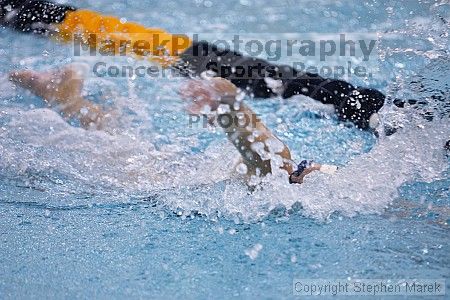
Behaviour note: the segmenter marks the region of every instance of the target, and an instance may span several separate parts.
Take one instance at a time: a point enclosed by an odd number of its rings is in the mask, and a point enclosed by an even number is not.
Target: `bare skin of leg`
[[[98,129],[102,129],[105,118],[109,116],[103,111],[101,107],[83,98],[82,94],[83,80],[79,70],[75,65],[69,65],[60,70],[54,70],[47,72],[39,72],[28,70],[10,72],[10,80],[17,85],[30,91],[36,95],[43,98],[46,103],[51,107],[57,107],[66,119],[74,118],[79,119],[82,126],[87,129],[93,128]]]

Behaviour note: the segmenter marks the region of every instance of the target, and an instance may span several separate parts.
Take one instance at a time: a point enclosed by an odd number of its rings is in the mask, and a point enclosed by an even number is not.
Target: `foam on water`
[[[125,134],[111,135],[102,131],[89,131],[69,125],[57,112],[49,109],[36,109],[25,111],[3,110],[0,118],[10,120],[1,128],[2,146],[1,165],[3,170],[11,169],[13,173],[20,174],[28,172],[43,173],[51,173],[55,171],[94,186],[108,188],[122,188],[127,191],[132,191],[141,189],[173,186],[176,182],[177,174],[183,173],[172,171],[180,167],[187,176],[185,182],[189,183],[193,173],[197,174],[195,184],[204,183],[201,174],[195,166],[195,156],[190,157],[190,161],[185,161],[182,157],[168,149],[157,151],[152,143],[145,140],[138,140],[134,137]]]
[[[227,142],[212,144],[205,153],[195,154],[166,149],[158,151],[151,142],[123,134],[113,135],[99,131],[88,131],[69,125],[54,111],[47,109],[24,110],[2,110],[0,117],[1,122],[0,167],[3,176],[18,179],[29,186],[59,193],[87,193],[104,196],[118,195],[125,198],[131,195],[147,195],[155,197],[167,207],[181,215],[196,212],[212,217],[220,215],[248,220],[260,219],[279,207],[290,208],[297,203],[301,204],[306,214],[315,218],[325,218],[336,211],[349,216],[361,213],[379,213],[395,199],[399,187],[406,182],[415,180],[428,181],[437,179],[447,167],[442,146],[450,135],[450,126],[446,120],[423,123],[405,128],[393,136],[380,140],[372,151],[356,158],[334,175],[316,174],[309,177],[303,185],[288,185],[286,174],[280,171],[265,179],[259,188],[251,194],[244,182],[233,169],[238,162],[238,154]]]
[[[47,108],[31,109],[22,104],[4,100],[15,98],[18,93],[7,80],[5,73],[0,75],[0,98],[6,103],[0,107],[0,179],[13,185],[36,189],[52,196],[41,199],[35,197],[34,202],[70,207],[77,204],[70,195],[88,194],[83,203],[92,204],[131,201],[148,197],[159,202],[163,207],[184,216],[196,211],[211,218],[222,216],[250,221],[263,218],[275,209],[302,206],[304,214],[321,220],[336,212],[349,216],[362,213],[380,213],[396,199],[399,187],[408,182],[437,180],[449,166],[443,152],[443,145],[450,136],[450,126],[448,120],[449,87],[448,22],[448,3],[441,1],[428,5],[426,1],[422,4],[429,13],[405,20],[397,15],[402,13],[381,3],[361,6],[362,15],[377,16],[378,11],[386,10],[390,16],[370,28],[380,37],[378,51],[381,67],[374,81],[387,81],[377,86],[386,86],[391,97],[423,99],[429,104],[426,108],[438,113],[432,122],[425,122],[416,109],[400,111],[394,107],[387,105],[382,113],[383,122],[404,127],[393,136],[379,140],[370,152],[354,158],[334,175],[312,174],[302,186],[289,185],[285,174],[280,171],[265,179],[255,191],[251,192],[235,169],[239,159],[238,153],[223,137],[209,141],[206,151],[194,152],[185,145],[201,143],[196,135],[182,136],[168,133],[171,129],[180,130],[180,124],[159,134],[142,125],[144,119],[154,127],[157,120],[152,115],[160,108],[146,112],[148,98],[173,101],[174,85],[145,81],[147,91],[143,98],[139,93],[139,81],[122,79],[121,87],[128,95],[112,94],[118,108],[132,111],[134,120],[127,119],[130,129],[123,128],[113,135],[99,131],[87,131],[70,125],[55,112]],[[44,63],[68,63],[70,51],[43,39],[28,43],[30,49],[18,47],[30,38],[10,34],[0,38],[6,46],[23,51],[5,51],[1,54],[11,62],[6,71],[19,66],[40,69]],[[283,120],[274,131],[279,135],[286,134],[285,142],[294,139],[296,144],[315,143],[323,136],[316,136],[309,130],[292,135],[288,129],[298,129],[297,111],[316,110],[312,104],[295,100],[295,104],[285,102],[276,112],[271,106],[264,117]],[[355,32],[368,26],[355,21],[350,24],[345,14],[323,19],[321,9],[302,9],[305,17],[326,22],[328,30],[340,24],[341,32]],[[294,32],[321,32],[308,35],[313,39],[324,37],[323,32],[308,28],[315,22],[307,22],[296,16],[290,16],[294,24],[282,29]],[[343,135],[342,139],[349,138],[351,129],[334,124],[327,132],[333,135]],[[96,90],[96,85],[105,89],[108,80],[90,78],[86,83]],[[52,49],[53,56],[44,58],[33,49]],[[321,154],[306,151],[300,144],[301,153],[293,153],[298,157]],[[185,26],[198,30],[197,15]],[[169,27],[181,22],[162,16]],[[246,24],[248,32],[268,29]],[[175,105],[168,110],[183,114],[180,105]],[[136,14],[137,21],[147,22],[147,15]],[[82,62],[92,64],[94,59],[78,58]],[[345,153],[341,148],[326,152]],[[157,100],[151,104],[165,109]],[[168,141],[165,145],[159,145],[158,140]],[[114,89],[115,84],[110,82],[108,88]],[[283,10],[281,6],[270,11]],[[291,124],[285,120],[296,119]],[[29,201],[27,198],[13,201]],[[403,4],[414,7],[418,4]]]

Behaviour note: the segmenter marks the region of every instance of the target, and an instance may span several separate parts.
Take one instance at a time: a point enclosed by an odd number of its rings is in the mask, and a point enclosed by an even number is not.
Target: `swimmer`
[[[229,126],[219,125],[224,129],[229,140],[236,148],[241,155],[246,171],[247,179],[254,177],[263,177],[274,172],[271,168],[279,168],[285,172],[290,183],[303,183],[305,176],[315,171],[321,171],[327,173],[333,173],[337,168],[333,166],[323,165],[311,162],[305,161],[296,166],[293,162],[289,148],[271,132],[248,106],[237,100],[238,88],[229,81],[217,77],[205,80],[192,79],[180,89],[180,94],[188,103],[187,111],[192,114],[199,114],[205,106],[209,106],[212,115],[219,117],[224,115],[233,117],[254,119],[252,126],[241,127],[238,123],[234,123]],[[39,72],[26,70],[12,72],[9,79],[17,85],[30,91],[43,99],[51,107],[59,110],[66,119],[74,118],[80,120],[81,126],[87,129],[109,130],[108,125],[108,119],[115,118],[117,113],[104,111],[101,107],[83,98],[81,91],[83,83],[79,71],[75,65],[70,65],[60,70],[56,70],[45,72]],[[223,105],[228,107],[223,110],[218,107]]]
[[[240,154],[245,167],[248,180],[257,177],[263,177],[274,172],[274,168],[278,168],[285,173],[290,184],[302,184],[306,176],[315,171],[331,174],[335,173],[337,167],[329,165],[323,165],[309,161],[303,161],[297,165],[293,162],[289,148],[277,137],[268,128],[247,105],[238,99],[239,89],[229,81],[218,77],[203,80],[193,79],[189,80],[180,90],[181,97],[187,101],[187,109],[190,114],[202,114],[206,106],[210,112],[210,116],[217,119],[223,116],[239,119],[254,120],[247,126],[240,126],[240,122],[213,122],[218,126],[222,127],[231,143],[233,144]],[[75,65],[70,65],[60,70],[56,70],[45,72],[39,72],[26,70],[13,72],[9,75],[11,81],[41,97],[50,107],[59,109],[66,119],[73,118],[79,119],[82,126],[87,129],[94,129],[109,131],[108,125],[112,119],[117,117],[117,112],[106,112],[99,106],[83,98],[81,92],[83,81],[79,72]],[[450,146],[450,140],[446,146]]]
[[[377,90],[357,87],[340,80],[325,79],[316,74],[300,72],[288,66],[277,66],[263,60],[244,56],[235,52],[218,48],[205,42],[192,42],[186,36],[169,34],[163,30],[144,26],[111,16],[105,16],[95,12],[42,0],[0,0],[0,23],[25,33],[35,33],[48,36],[60,42],[74,41],[75,35],[79,35],[79,42],[92,49],[96,49],[106,41],[118,45],[124,40],[133,44],[140,41],[146,41],[150,44],[148,49],[134,48],[127,44],[125,48],[132,48],[129,54],[139,58],[147,58],[166,67],[175,69],[186,76],[198,78],[207,73],[215,73],[216,78],[207,80],[204,84],[198,80],[190,81],[189,86],[192,90],[184,89],[184,94],[198,102],[197,93],[220,93],[221,86],[225,87],[229,95],[235,93],[237,88],[257,98],[267,98],[275,96],[286,98],[296,95],[306,95],[325,104],[332,104],[340,120],[352,122],[361,129],[375,128],[378,123],[378,112],[384,104],[386,97]],[[74,84],[67,84],[73,70],[67,69],[63,73],[53,74],[42,74],[29,71],[11,76],[13,81],[29,89],[46,100],[50,106],[58,104],[64,116],[78,118],[84,127],[92,126],[106,130],[105,121],[111,117],[111,113],[105,112],[80,96],[79,89],[81,82],[74,79]],[[244,136],[236,141],[232,139],[235,135],[227,133],[243,156],[250,174],[259,172],[263,175],[270,173],[269,164],[258,155],[246,159],[248,153],[255,155],[256,151],[248,145],[247,138],[255,132],[240,132]],[[301,163],[297,168],[291,163],[289,150],[285,147],[277,152],[283,159],[282,169],[291,174],[291,182],[301,182],[305,174],[311,171],[322,169],[322,166],[306,162]],[[261,141],[277,140],[261,122],[257,120],[258,131],[262,132]],[[236,113],[251,115],[251,111],[244,103],[239,103]],[[64,86],[58,86],[58,91],[55,95],[56,88],[43,90],[46,81],[51,87],[57,80]],[[236,74],[235,69],[243,69],[244,73]],[[231,98],[227,95],[220,95],[219,98]],[[32,83],[26,81],[33,77]],[[219,78],[228,79],[228,83]]]
[[[298,71],[289,66],[273,64],[258,58],[246,57],[239,53],[224,49],[219,49],[215,46],[203,41],[193,42],[187,36],[170,34],[159,28],[150,28],[112,16],[106,16],[96,12],[84,9],[78,9],[70,5],[64,5],[42,0],[0,0],[0,24],[25,33],[35,33],[48,36],[60,42],[73,42],[75,35],[79,35],[77,41],[87,48],[97,49],[107,42],[114,45],[115,49],[108,48],[113,52],[125,41],[126,53],[139,58],[146,58],[163,66],[174,69],[186,76],[198,77],[206,73],[212,73],[217,77],[225,78],[239,88],[255,98],[289,98],[295,95],[305,95],[322,103],[332,105],[340,121],[353,123],[360,129],[374,129],[379,125],[378,112],[383,106],[387,97],[377,90],[355,86],[345,81],[323,78],[316,74]],[[145,49],[132,46],[143,41],[149,46]]]

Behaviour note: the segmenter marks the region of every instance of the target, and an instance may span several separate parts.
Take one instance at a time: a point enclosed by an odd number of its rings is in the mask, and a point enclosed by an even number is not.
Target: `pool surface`
[[[139,1],[78,1],[76,5],[178,33],[200,33],[209,38],[231,36],[236,33],[256,39],[302,37],[318,42],[322,39],[338,39],[340,34],[357,39],[376,39],[376,50],[367,62],[361,57],[331,57],[324,63],[318,55],[303,60],[310,65],[364,64],[373,74],[369,77],[345,76],[352,83],[377,88],[393,98],[420,99],[428,103],[425,107],[398,109],[388,102],[381,112],[382,123],[401,127],[394,135],[377,137],[347,124],[340,123],[327,107],[300,96],[292,99],[245,100],[292,150],[295,160],[309,159],[341,166],[336,175],[314,174],[302,186],[290,186],[281,174],[274,174],[251,193],[234,170],[239,155],[220,130],[192,126],[177,92],[184,78],[125,78],[97,77],[88,71],[85,81],[85,97],[119,108],[122,113],[115,134],[81,129],[75,120],[66,122],[40,99],[8,82],[7,75],[11,70],[24,68],[44,70],[75,62],[90,71],[97,61],[129,65],[150,64],[128,58],[74,57],[71,45],[59,45],[44,38],[19,34],[7,29],[0,29],[0,299],[122,298],[189,299],[292,299],[294,279],[446,279],[446,299],[450,286],[450,178],[449,163],[442,146],[450,137],[449,107],[450,99],[450,50],[449,37],[450,5],[444,1],[299,1],[237,0]],[[279,63],[289,64],[304,59],[294,55],[280,57]],[[434,115],[433,121],[425,120],[420,114]],[[387,299],[407,298],[399,295]]]

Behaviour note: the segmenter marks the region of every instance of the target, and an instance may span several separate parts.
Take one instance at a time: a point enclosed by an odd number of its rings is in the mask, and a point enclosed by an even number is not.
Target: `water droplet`
[[[86,116],[89,112],[88,108],[84,107],[80,109],[80,114],[84,116]]]
[[[243,163],[241,163],[237,165],[236,170],[239,174],[243,175],[247,174],[248,170],[247,166]]]
[[[258,243],[259,244],[254,245],[252,248],[245,250],[245,254],[250,257],[250,259],[254,260],[258,257],[260,252],[263,248],[263,246],[262,245]]]

